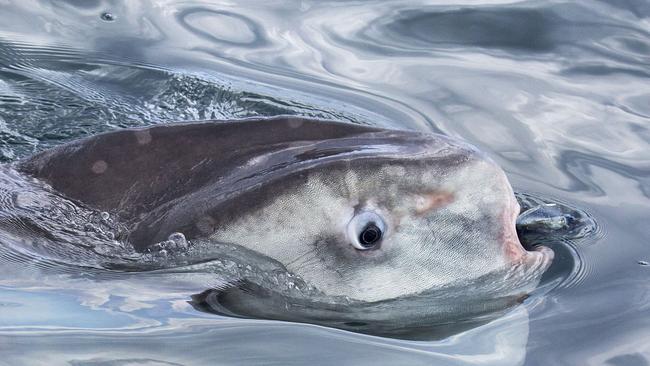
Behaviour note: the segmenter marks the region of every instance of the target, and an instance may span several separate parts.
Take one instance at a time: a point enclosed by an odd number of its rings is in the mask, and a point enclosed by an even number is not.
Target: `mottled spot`
[[[452,193],[448,192],[433,192],[428,194],[422,195],[417,198],[415,210],[418,215],[422,215],[434,209],[440,208],[454,201],[454,197]]]
[[[298,128],[302,126],[303,125],[303,121],[302,119],[294,118],[287,118],[287,123],[290,128]]]
[[[107,169],[108,168],[108,164],[103,160],[99,160],[92,164],[91,170],[96,174],[103,174]]]
[[[135,130],[134,133],[138,144],[143,145],[149,144],[152,140],[151,134],[149,130]]]
[[[391,165],[386,168],[386,173],[393,176],[400,177],[405,175],[406,174],[406,170],[404,167],[396,165]]]

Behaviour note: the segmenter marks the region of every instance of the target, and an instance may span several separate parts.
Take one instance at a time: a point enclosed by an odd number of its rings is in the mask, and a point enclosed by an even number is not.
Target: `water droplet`
[[[639,259],[638,264],[644,266],[649,266],[650,264],[650,262],[642,260],[640,260]]]
[[[179,249],[183,249],[188,248],[189,244],[185,237],[183,233],[177,232],[173,232],[175,233],[170,234],[168,238],[168,241],[172,242],[175,247]]]
[[[108,12],[103,12],[100,17],[102,20],[110,22],[114,21],[116,19],[114,15],[112,13]]]

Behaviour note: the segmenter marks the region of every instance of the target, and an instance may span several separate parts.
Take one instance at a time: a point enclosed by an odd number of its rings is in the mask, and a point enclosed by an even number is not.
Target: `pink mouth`
[[[516,219],[520,209],[519,204],[513,196],[506,206],[502,215],[503,232],[502,237],[506,257],[513,262],[520,262],[527,252],[520,242],[516,232]]]
[[[513,263],[519,263],[524,262],[527,264],[532,265],[536,263],[546,268],[549,266],[554,256],[553,251],[549,248],[540,246],[536,247],[534,251],[527,251],[520,242],[516,232],[516,220],[520,211],[520,207],[514,195],[512,195],[503,212],[502,217],[502,222],[504,230],[502,236],[502,241],[504,245],[505,256]]]

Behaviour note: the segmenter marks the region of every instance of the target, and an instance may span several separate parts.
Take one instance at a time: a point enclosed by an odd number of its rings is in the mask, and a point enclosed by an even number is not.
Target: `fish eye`
[[[377,242],[381,239],[382,233],[381,229],[374,224],[375,223],[370,223],[363,229],[359,236],[359,242],[364,248],[368,248],[373,246]]]
[[[385,225],[380,216],[373,212],[363,212],[356,215],[349,223],[348,228],[349,236],[353,247],[358,250],[368,250],[378,248],[385,233]]]

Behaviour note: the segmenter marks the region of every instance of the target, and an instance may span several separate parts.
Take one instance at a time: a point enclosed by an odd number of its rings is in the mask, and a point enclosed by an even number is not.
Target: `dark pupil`
[[[359,236],[359,241],[362,246],[366,247],[370,247],[381,239],[382,233],[380,229],[375,224],[371,223],[366,226],[363,230]]]

